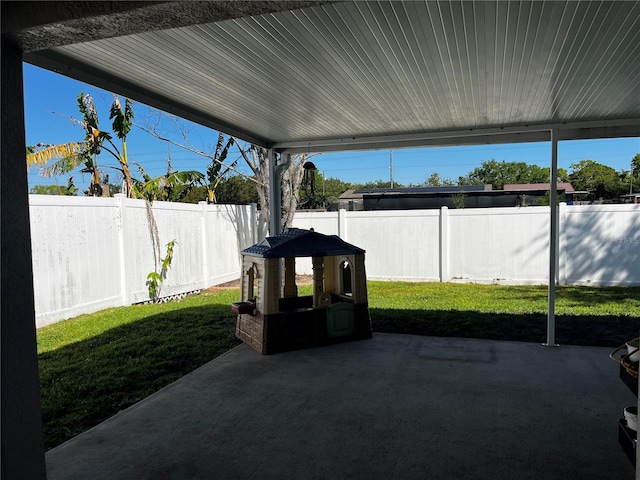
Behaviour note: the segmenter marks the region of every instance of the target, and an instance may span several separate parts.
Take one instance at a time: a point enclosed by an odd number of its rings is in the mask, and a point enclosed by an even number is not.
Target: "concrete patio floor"
[[[634,478],[634,469],[617,442],[617,422],[625,406],[637,403],[635,397],[618,377],[618,366],[607,357],[611,349],[573,346],[547,347],[530,343],[388,334],[374,334],[374,339],[266,356],[259,355],[242,344],[137,404],[47,453],[48,480],[87,479],[426,479],[604,479],[627,480]]]

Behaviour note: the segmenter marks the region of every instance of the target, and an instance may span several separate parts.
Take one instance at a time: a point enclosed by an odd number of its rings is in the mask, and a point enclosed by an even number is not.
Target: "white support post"
[[[278,235],[283,232],[281,223],[282,219],[281,188],[281,170],[278,168],[276,154],[273,149],[269,149],[268,152],[269,178],[269,193],[270,217],[269,234],[272,236]]]
[[[555,289],[557,273],[558,241],[558,217],[557,194],[557,167],[558,145],[558,132],[556,128],[551,131],[551,167],[550,190],[550,229],[549,254],[548,304],[547,331],[547,340],[544,346],[558,346],[555,342]]]

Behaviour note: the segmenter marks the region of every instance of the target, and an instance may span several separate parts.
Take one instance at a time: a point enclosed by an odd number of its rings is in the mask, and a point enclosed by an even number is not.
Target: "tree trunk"
[[[303,165],[307,158],[306,154],[294,156],[289,163],[288,167],[284,172],[282,178],[282,197],[283,201],[282,218],[282,228],[285,229],[291,227],[293,223],[295,213],[298,207],[300,186],[303,178],[304,170]]]
[[[303,166],[307,158],[307,154],[294,155],[283,173],[281,183],[282,193],[282,229],[288,228],[292,225],[299,198],[299,190],[302,180],[304,171]],[[245,161],[254,173],[261,209],[260,211],[267,225],[270,225],[270,216],[271,212],[269,198],[269,169],[268,150],[264,148],[253,145],[246,149],[238,147]],[[272,236],[281,232],[270,232]]]

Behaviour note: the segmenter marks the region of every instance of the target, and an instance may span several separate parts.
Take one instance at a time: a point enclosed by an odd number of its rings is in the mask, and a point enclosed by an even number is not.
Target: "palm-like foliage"
[[[27,147],[27,153],[26,158],[28,167],[38,166],[41,167],[45,165],[53,159],[64,160],[66,159],[68,163],[76,162],[80,153],[86,148],[86,144],[82,142],[72,142],[61,145],[41,144]]]
[[[98,114],[91,96],[81,92],[77,98],[78,109],[82,115],[82,120],[69,117],[74,124],[82,127],[85,133],[84,142],[72,142],[60,145],[38,145],[27,148],[27,162],[29,167],[36,165],[42,167],[48,164],[53,158],[58,160],[42,170],[42,176],[50,177],[68,173],[81,165],[85,165],[81,172],[91,174],[90,193],[100,195],[102,190],[100,183],[100,172],[97,161],[98,155],[104,151],[108,153],[118,161],[119,167],[110,167],[122,172],[125,183],[125,192],[129,197],[133,197],[133,191],[128,159],[126,139],[132,125],[133,113],[132,102],[127,98],[123,109],[118,97],[114,95],[114,101],[111,107],[109,119],[113,121],[112,126],[114,133],[122,141],[122,152],[113,141],[111,134],[100,129]]]
[[[225,174],[227,173],[237,165],[237,160],[230,165],[225,167],[224,171],[221,172],[221,168],[227,158],[229,150],[235,141],[234,137],[229,137],[225,145],[224,142],[224,135],[219,133],[217,142],[212,161],[207,170],[207,177],[208,183],[207,185],[208,203],[216,203],[215,192]]]
[[[134,115],[131,101],[127,97],[125,100],[125,105],[123,109],[118,96],[114,96],[114,101],[111,107],[109,120],[113,120],[112,125],[113,130],[122,143],[122,152],[119,152],[117,148],[113,145],[117,153],[116,156],[121,167],[127,196],[132,196],[133,188],[129,165],[126,140],[131,128]]]
[[[143,180],[132,178],[132,186],[134,194],[138,198],[142,198],[150,202],[157,200],[164,201],[171,199],[171,193],[173,188],[179,186],[193,186],[203,183],[205,177],[201,172],[195,171],[184,171],[172,172],[153,178],[147,174],[145,170],[138,163],[134,162],[143,178]],[[183,193],[188,193],[188,190]]]

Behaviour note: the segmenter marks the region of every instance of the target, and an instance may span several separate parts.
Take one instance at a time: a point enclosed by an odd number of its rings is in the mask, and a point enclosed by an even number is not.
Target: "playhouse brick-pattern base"
[[[236,325],[236,337],[246,343],[259,353],[263,354],[267,354],[266,329],[264,316],[258,312],[256,315],[244,314],[238,315]]]
[[[243,314],[238,315],[236,326],[236,336],[261,354],[265,355],[298,349],[326,345],[348,341],[372,338],[368,304],[354,305],[353,324],[353,331],[348,334],[331,336],[327,315],[327,309],[301,309],[296,311],[265,315],[259,313],[255,315]]]

